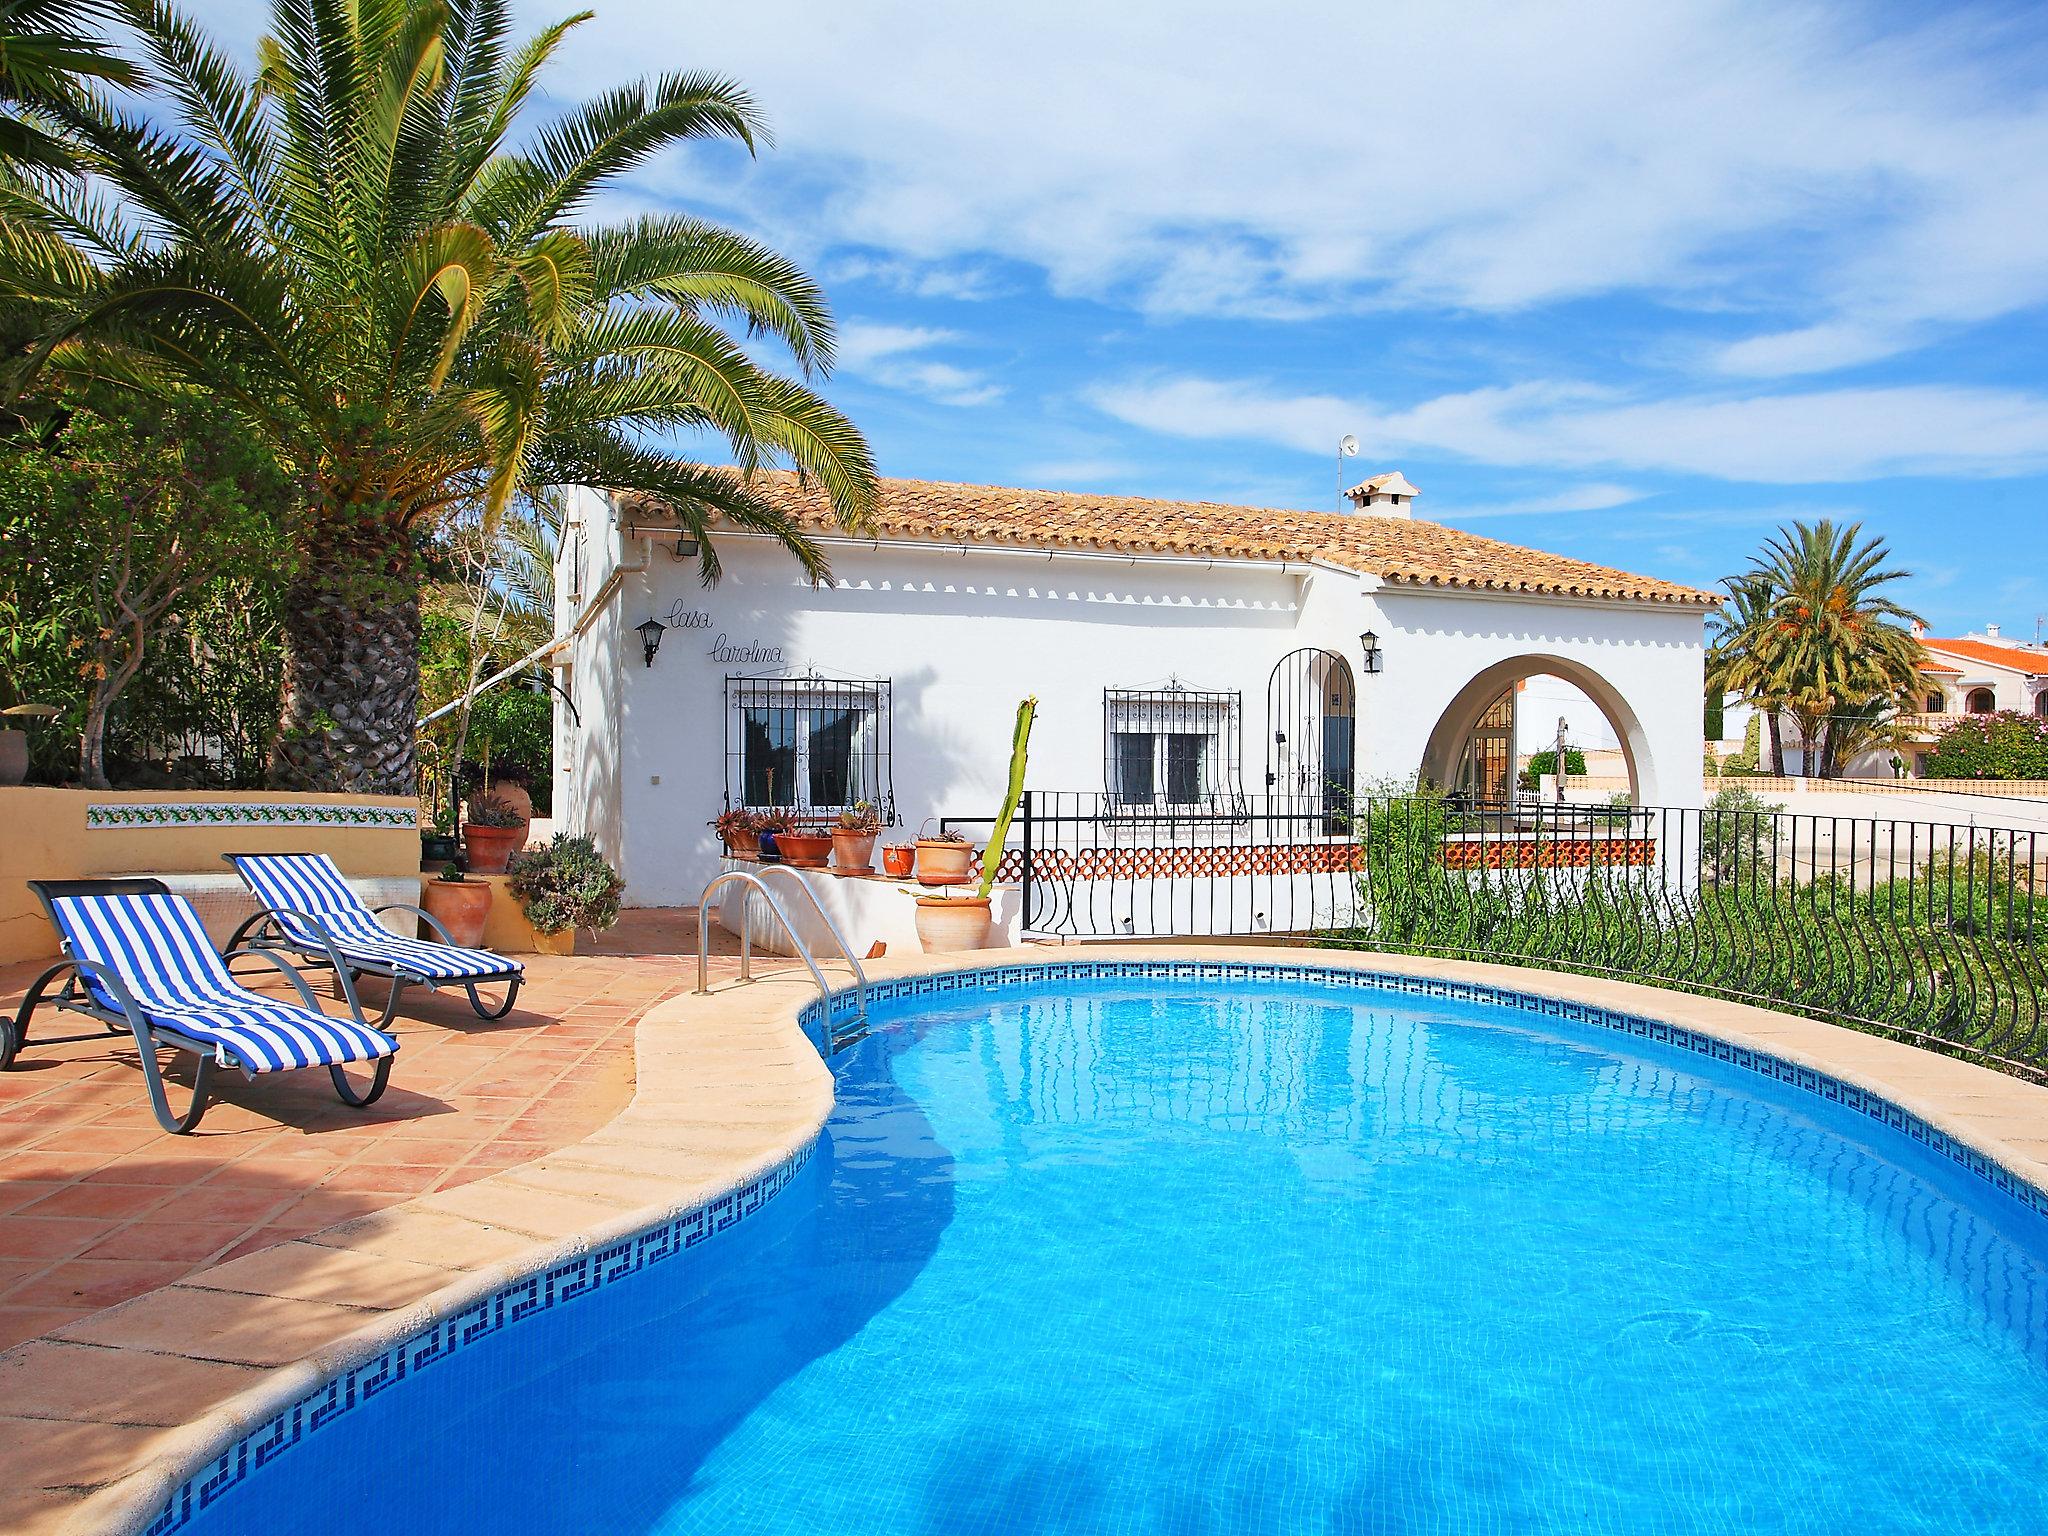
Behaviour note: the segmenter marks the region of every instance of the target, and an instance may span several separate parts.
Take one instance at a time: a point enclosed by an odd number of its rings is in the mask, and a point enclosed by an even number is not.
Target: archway
[[[1658,795],[1657,766],[1651,759],[1647,736],[1633,708],[1604,677],[1581,663],[1554,655],[1530,654],[1499,661],[1476,674],[1454,695],[1429,735],[1420,766],[1421,779],[1441,787],[1456,786],[1462,767],[1475,761],[1475,751],[1486,761],[1480,772],[1498,778],[1502,753],[1511,793],[1514,758],[1512,707],[1503,705],[1524,678],[1554,676],[1574,686],[1592,701],[1614,731],[1627,772],[1631,800],[1639,805]]]
[[[1966,705],[1967,713],[1978,715],[1989,714],[1996,712],[1995,692],[1989,688],[1976,688],[1969,693]]]
[[[1326,814],[1335,815],[1347,809],[1354,784],[1356,696],[1353,672],[1343,655],[1317,648],[1301,648],[1284,656],[1269,676],[1266,788],[1268,795],[1304,798],[1321,804]]]

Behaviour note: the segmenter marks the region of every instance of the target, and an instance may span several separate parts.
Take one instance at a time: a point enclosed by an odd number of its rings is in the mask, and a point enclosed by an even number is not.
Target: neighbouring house
[[[1015,705],[1027,693],[1041,700],[1028,777],[1035,790],[1088,792],[1110,807],[1234,807],[1293,795],[1319,806],[1378,783],[1424,779],[1491,803],[1513,794],[1517,684],[1534,676],[1558,677],[1598,706],[1640,804],[1698,804],[1704,619],[1717,595],[1415,520],[1416,488],[1393,474],[1354,487],[1350,513],[1308,512],[909,480],[885,480],[872,526],[856,537],[836,528],[822,496],[790,474],[768,473],[755,484],[825,546],[833,579],[814,587],[772,538],[720,532],[721,582],[701,586],[695,549],[659,502],[571,487],[558,564],[556,803],[561,826],[590,833],[623,870],[637,903],[687,905],[721,866],[711,822],[726,807],[772,808],[823,821],[853,801],[872,801],[903,836],[940,817],[987,817],[1003,794]]]
[[[1953,725],[1957,716],[2011,711],[2048,718],[2048,646],[2005,639],[1996,623],[1981,632],[1953,638],[1932,637],[1916,630],[1926,658],[1920,670],[1926,682],[1918,710],[1901,715],[1900,724],[1905,737],[1898,750],[1913,775],[1919,775],[1921,761],[1944,730]]]

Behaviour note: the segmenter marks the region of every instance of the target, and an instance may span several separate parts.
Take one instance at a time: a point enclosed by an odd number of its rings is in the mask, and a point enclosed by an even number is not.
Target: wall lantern
[[[688,530],[681,530],[671,552],[671,558],[677,562],[698,557],[700,553],[700,540]]]
[[[651,616],[636,627],[637,632],[642,640],[645,665],[651,668],[667,626],[657,619]]]
[[[1379,638],[1375,632],[1368,630],[1361,635],[1362,655],[1362,671],[1367,674],[1379,674],[1382,670],[1382,653],[1379,646]]]

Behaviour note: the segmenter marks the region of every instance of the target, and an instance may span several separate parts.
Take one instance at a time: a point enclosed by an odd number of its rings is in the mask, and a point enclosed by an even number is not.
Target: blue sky
[[[1861,518],[1916,573],[1907,596],[1944,633],[1994,622],[2029,637],[2048,595],[2048,7],[1856,6],[1796,3],[1269,4],[1029,3],[1003,8],[898,0],[707,7],[653,0],[599,0],[550,80],[558,102],[654,68],[715,68],[747,83],[776,127],[777,146],[755,161],[714,146],[652,164],[599,211],[684,207],[768,238],[824,278],[842,327],[841,367],[827,388],[872,438],[886,474],[1334,508],[1341,434],[1362,439],[1356,474],[1398,466],[1423,489],[1422,515],[1658,575],[1707,583],[1733,570],[1786,517]],[[199,14],[244,47],[261,13],[241,0],[208,0]]]

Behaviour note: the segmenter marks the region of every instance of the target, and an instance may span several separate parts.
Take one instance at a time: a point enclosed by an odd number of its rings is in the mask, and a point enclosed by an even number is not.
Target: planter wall
[[[0,788],[0,825],[7,826],[9,842],[0,871],[0,964],[57,955],[57,939],[27,888],[26,879],[157,873],[222,874],[226,853],[324,852],[350,877],[402,876],[418,882],[421,846],[414,798],[356,794],[305,795],[247,791],[189,792],[115,791],[19,786]]]

